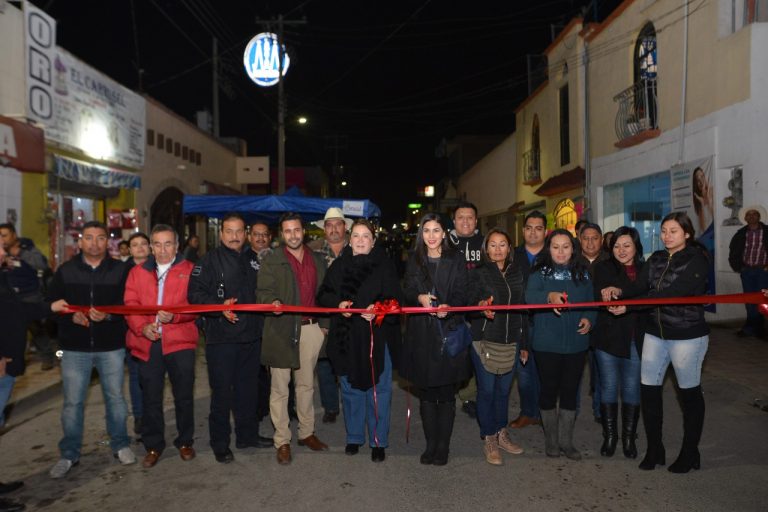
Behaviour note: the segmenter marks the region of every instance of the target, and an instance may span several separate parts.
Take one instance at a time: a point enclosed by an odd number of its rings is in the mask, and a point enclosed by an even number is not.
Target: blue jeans
[[[630,405],[638,405],[640,401],[640,361],[634,340],[630,346],[630,358],[615,356],[599,349],[595,350],[595,355],[599,368],[601,391],[601,397],[604,403],[619,403],[619,390],[621,397],[621,402]]]
[[[77,461],[80,457],[84,426],[84,407],[93,367],[97,370],[103,394],[106,411],[106,426],[110,439],[110,447],[114,453],[130,444],[126,428],[127,408],[122,391],[124,376],[125,349],[102,352],[81,352],[64,350],[61,362],[62,383],[64,398],[61,420],[64,436],[58,444],[62,458]]]
[[[482,437],[495,434],[508,424],[509,396],[515,372],[514,369],[504,374],[494,374],[487,371],[482,364],[480,357],[471,345],[469,350],[475,370],[477,385],[477,417],[480,428],[480,433]]]
[[[142,389],[140,384],[139,373],[139,360],[135,358],[126,350],[126,364],[128,369],[129,379],[129,389],[131,405],[131,412],[135,419],[143,416],[143,406]]]
[[[521,415],[536,419],[540,418],[539,404],[540,386],[540,381],[533,351],[529,349],[529,356],[526,364],[524,366],[519,358],[520,356],[520,349],[516,354],[516,365],[515,370],[518,380],[518,388],[520,399]]]
[[[374,406],[373,387],[365,391],[352,388],[346,376],[340,376],[347,444],[365,445],[365,431],[367,426],[369,445],[375,447],[378,438],[378,447],[386,448],[388,444],[388,438],[390,423],[390,411],[392,392],[392,364],[388,349],[385,346],[384,368],[376,384],[377,412]]]
[[[666,340],[646,333],[644,338],[641,371],[641,381],[643,385],[660,386],[663,382],[668,367],[671,362],[677,378],[678,386],[682,389],[688,389],[700,385],[702,363],[708,348],[708,336],[683,340]]]
[[[746,268],[741,271],[741,280],[744,293],[758,292],[762,289],[768,288],[768,271],[761,268],[754,268]],[[745,304],[747,316],[743,331],[748,334],[760,336],[764,334],[764,319],[757,309],[757,305],[753,304]],[[762,242],[767,243],[768,241]]]
[[[15,377],[6,374],[6,375],[0,378],[0,427],[4,426],[5,422],[5,418],[4,414],[5,408],[10,398],[15,381]]]
[[[330,361],[328,358],[319,358],[317,362],[316,367],[321,404],[325,412],[339,412],[339,396],[338,387],[335,374]]]

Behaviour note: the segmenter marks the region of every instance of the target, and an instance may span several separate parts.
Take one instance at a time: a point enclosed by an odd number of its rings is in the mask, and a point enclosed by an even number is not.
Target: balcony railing
[[[540,150],[532,149],[523,153],[523,174],[524,172],[523,181],[525,183],[536,183],[541,181],[540,162]]]
[[[657,109],[657,90],[655,78],[641,80],[614,96],[614,101],[618,103],[618,109],[615,122],[615,128],[617,136],[620,141],[636,135],[642,132],[658,128]]]

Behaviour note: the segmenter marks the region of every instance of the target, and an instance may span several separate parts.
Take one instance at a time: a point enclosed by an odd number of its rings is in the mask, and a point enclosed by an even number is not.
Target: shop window
[[[152,146],[154,145],[155,137],[155,133],[153,129],[147,129],[147,133],[146,134],[147,140],[146,142],[147,146]]]
[[[175,142],[174,147],[174,156],[179,157],[181,156],[181,145],[179,142]]]
[[[540,135],[539,120],[537,114],[534,114],[531,135],[531,149],[523,153],[523,170],[524,174],[523,179],[524,184],[531,185],[541,183],[540,148]]]
[[[167,138],[166,139],[165,148],[167,153],[171,154],[173,151],[173,140],[169,137]]]
[[[157,135],[157,146],[160,150],[164,150],[165,138],[163,134],[158,132]]]
[[[662,248],[661,242],[659,237],[662,217],[671,210],[671,188],[670,173],[666,171],[660,173],[606,186],[603,192],[604,216],[603,228],[607,231],[616,229],[624,225],[633,227],[638,230],[644,253],[647,258],[651,253]]]
[[[554,208],[553,213],[554,221],[556,229],[565,229],[573,233],[579,216],[574,203],[571,199],[563,199]]]

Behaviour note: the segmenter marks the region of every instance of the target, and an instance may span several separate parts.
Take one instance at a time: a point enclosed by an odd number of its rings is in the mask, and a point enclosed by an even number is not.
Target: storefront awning
[[[0,115],[0,167],[9,167],[24,172],[36,172],[41,173],[45,172],[44,145],[44,134],[43,130],[32,125],[6,117]]]
[[[552,177],[542,184],[534,193],[540,196],[548,197],[566,192],[573,189],[582,188],[585,182],[585,172],[584,168],[578,166],[573,169]]]
[[[137,175],[129,172],[116,170],[110,168],[72,159],[54,155],[54,167],[53,174],[60,178],[82,184],[97,186],[105,188],[130,189],[139,189],[141,186],[141,178]]]

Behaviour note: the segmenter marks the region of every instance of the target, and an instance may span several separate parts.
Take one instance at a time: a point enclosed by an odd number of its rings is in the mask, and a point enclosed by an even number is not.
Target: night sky
[[[321,0],[253,1],[213,0],[39,0],[34,2],[58,20],[58,45],[130,88],[144,91],[187,119],[194,120],[195,112],[212,106],[212,37],[217,37],[221,56],[221,135],[247,139],[250,155],[270,154],[276,166],[277,88],[263,89],[250,82],[242,67],[242,53],[249,38],[268,28],[256,20],[267,22],[282,13],[288,21],[306,19],[306,24],[285,26],[284,38],[292,61],[285,83],[287,103],[287,165],[344,165],[354,196],[370,198],[381,206],[386,220],[399,220],[405,212],[404,205],[415,197],[416,186],[434,183],[438,178],[435,149],[442,138],[462,134],[510,134],[514,129],[514,109],[527,95],[526,54],[540,54],[551,40],[551,26],[562,27],[589,1],[565,0],[535,2],[478,0],[471,2],[440,0],[377,1]],[[309,118],[309,125],[299,126],[295,121],[300,114]],[[610,1],[598,1],[598,7],[604,8]],[[334,152],[337,139],[342,147]]]

